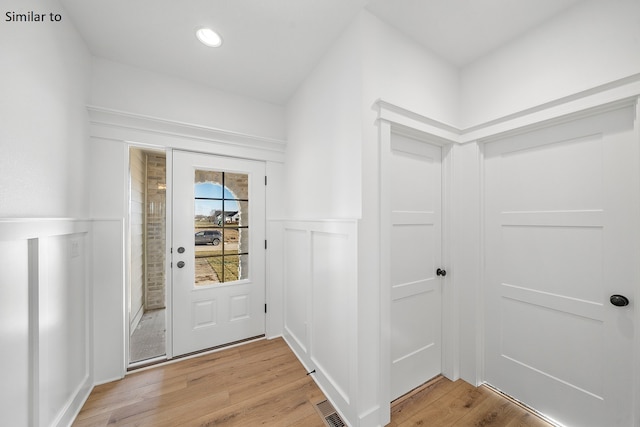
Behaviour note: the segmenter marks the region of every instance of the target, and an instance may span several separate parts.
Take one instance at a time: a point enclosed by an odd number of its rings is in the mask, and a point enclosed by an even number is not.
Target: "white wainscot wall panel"
[[[3,371],[4,389],[11,393],[2,397],[3,421],[10,425],[39,426],[69,426],[92,388],[89,329],[91,324],[89,306],[90,289],[88,277],[90,258],[88,254],[90,226],[89,222],[64,219],[60,220],[2,219],[0,223],[0,318],[2,326],[1,344],[6,350],[0,360]]]
[[[313,327],[311,337],[311,360],[340,394],[345,403],[350,403],[352,393],[355,388],[351,385],[351,361],[355,356],[356,348],[351,346],[356,337],[352,336],[352,325],[358,325],[354,315],[357,311],[357,299],[355,275],[354,271],[358,263],[354,256],[353,243],[349,241],[350,236],[346,233],[311,231],[312,252],[311,265],[312,287],[312,302],[311,323]]]
[[[310,259],[309,232],[305,230],[284,229],[285,239],[285,304],[285,332],[287,336],[294,340],[299,352],[308,354],[307,328],[308,302],[310,283]]]
[[[123,378],[126,372],[125,359],[125,338],[124,257],[124,227],[122,219],[93,220],[92,260],[93,298],[92,302],[93,316],[93,375],[95,384],[100,384]]]
[[[39,400],[41,425],[58,425],[58,420],[64,418],[64,413],[89,377],[88,345],[87,326],[88,328],[86,268],[86,233],[75,233],[64,235],[40,238],[39,249],[39,371],[40,395]]]
[[[308,370],[315,370],[313,377],[325,394],[350,425],[358,425],[357,376],[357,220],[327,220],[323,221],[282,221],[284,248],[283,276],[284,280],[284,335],[288,343]]]
[[[29,289],[28,260],[28,240],[1,240],[0,245],[0,344],[4,350],[0,354],[0,374],[4,385],[0,389],[0,411],[2,411],[3,422],[7,425],[28,425],[29,413],[29,313],[28,309]]]

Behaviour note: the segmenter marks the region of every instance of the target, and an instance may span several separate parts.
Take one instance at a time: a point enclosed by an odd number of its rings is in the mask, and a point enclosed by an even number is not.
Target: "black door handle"
[[[447,273],[446,270],[438,268],[436,272],[437,277],[438,276],[442,276],[442,277],[446,276]]]
[[[629,305],[629,299],[626,297],[622,295],[616,295],[618,294],[610,296],[610,301],[612,305],[619,307],[623,307]]]
[[[177,267],[179,268],[183,268],[185,266],[185,262],[184,261],[180,261],[177,263]]]

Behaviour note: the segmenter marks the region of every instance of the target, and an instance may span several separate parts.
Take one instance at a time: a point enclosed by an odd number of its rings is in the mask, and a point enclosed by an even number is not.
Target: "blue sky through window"
[[[205,183],[196,183],[195,185],[194,194],[196,198],[222,198],[223,193],[222,184],[207,182]],[[200,215],[209,216],[215,211],[222,211],[222,200],[195,200],[195,215]],[[235,200],[227,200],[235,198],[233,194],[226,186],[224,189],[224,209],[226,212],[239,211],[238,204]]]

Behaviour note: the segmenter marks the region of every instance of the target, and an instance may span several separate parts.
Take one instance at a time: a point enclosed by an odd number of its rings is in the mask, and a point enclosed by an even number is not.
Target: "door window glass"
[[[195,170],[194,193],[195,215],[194,219],[195,269],[195,286],[232,282],[249,278],[248,272],[249,224],[248,175],[219,171]]]

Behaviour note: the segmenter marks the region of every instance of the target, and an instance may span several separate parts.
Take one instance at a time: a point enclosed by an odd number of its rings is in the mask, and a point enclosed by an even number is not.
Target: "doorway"
[[[132,147],[129,152],[130,165],[129,182],[129,252],[130,256],[129,281],[129,367],[148,363],[153,360],[166,358],[166,280],[165,276],[166,228],[166,152]]]
[[[176,151],[172,155],[172,172],[173,197],[167,200],[167,152],[130,147],[129,208],[129,329],[129,367],[133,368],[179,356],[262,335],[265,330],[265,256],[264,252],[265,228],[265,164],[260,162]],[[167,210],[170,206],[172,212],[171,237],[173,244],[171,266],[172,293],[167,295],[166,261],[167,247]],[[168,349],[167,329],[172,328],[172,347]],[[169,301],[173,312],[169,314],[167,308]]]

